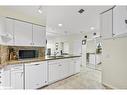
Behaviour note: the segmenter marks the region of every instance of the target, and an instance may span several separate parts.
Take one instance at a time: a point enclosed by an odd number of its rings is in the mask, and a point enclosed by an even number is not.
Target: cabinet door
[[[53,82],[54,82],[60,79],[60,75],[59,71],[60,73],[59,68],[59,62],[58,61],[54,62],[56,61],[49,61],[49,66],[48,64],[49,68],[49,79],[48,79],[50,83]]]
[[[24,88],[23,86],[24,82],[23,84],[23,78],[24,74],[23,76],[23,70],[17,70],[15,71],[11,71],[11,87],[14,89],[23,89]]]
[[[40,85],[38,86],[41,87],[47,84],[48,82],[47,76],[48,78],[47,74],[48,76],[47,70],[48,66],[47,68],[48,64],[47,66],[47,61],[44,61],[40,63],[40,69],[41,71],[39,77],[42,76],[42,77],[38,79],[40,79],[39,82]]]
[[[25,89],[35,89],[39,88],[43,86],[47,83],[47,62],[42,63],[44,62],[39,63],[41,62],[35,62],[33,63],[25,64]]]
[[[32,24],[27,23],[15,20],[14,21],[14,29],[15,41],[15,45],[24,46],[28,46],[32,45]]]
[[[36,25],[33,25],[33,44],[36,46],[45,46],[46,39],[45,38],[46,34],[45,36],[46,30],[45,32],[45,27],[40,26]]]
[[[79,56],[78,58],[74,58],[75,69],[75,73],[79,73],[80,71],[81,59]]]
[[[59,74],[60,72],[59,76],[60,74],[60,79],[67,77],[69,74],[69,59],[64,59],[62,60],[61,58],[59,66]]]
[[[101,28],[101,34],[102,38],[105,38],[103,39],[107,38],[111,38],[112,36],[112,9],[102,14],[101,15],[101,26],[100,24]]]
[[[69,74],[72,75],[75,73],[75,65],[73,57],[71,60],[70,58],[69,69]]]
[[[10,71],[7,67],[6,70],[4,67],[4,69],[1,73],[1,83],[4,88],[10,88],[11,87],[10,82]]]
[[[4,39],[4,41],[6,44],[7,45],[14,45],[14,20],[12,19],[6,18],[6,35],[7,35],[11,38],[7,39],[8,38]]]
[[[116,36],[122,34],[127,33],[127,6],[116,6],[113,10],[113,32],[115,35]]]
[[[5,35],[5,28],[6,30],[5,25],[5,17],[0,17],[0,33],[1,35]],[[3,41],[3,40],[0,35],[0,44],[5,44]]]

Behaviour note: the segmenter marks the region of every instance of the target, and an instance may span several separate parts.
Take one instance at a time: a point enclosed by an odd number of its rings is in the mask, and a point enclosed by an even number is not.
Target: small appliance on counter
[[[19,50],[18,55],[19,59],[23,59],[34,58],[38,58],[39,54],[37,53],[39,53],[38,50]]]

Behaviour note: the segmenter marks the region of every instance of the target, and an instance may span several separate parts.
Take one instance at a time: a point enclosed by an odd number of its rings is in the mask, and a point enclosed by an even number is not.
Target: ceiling
[[[42,23],[42,25],[46,25],[47,28],[46,29],[47,35],[48,37],[64,35],[77,34],[86,33],[90,33],[94,31],[99,32],[99,19],[100,13],[112,7],[113,6],[41,6],[42,11],[42,14],[38,13],[38,9],[40,6],[0,6],[0,9],[8,10],[10,13],[21,14],[24,18]],[[81,14],[77,12],[81,9],[83,9],[85,10],[84,13]],[[62,27],[59,27],[58,24],[62,24]],[[92,30],[89,28],[94,27],[94,29]],[[30,18],[32,19],[29,19]]]
[[[7,14],[9,16],[14,16],[14,18],[16,14],[18,14],[18,16],[22,16],[23,19],[23,15],[25,19],[26,17],[26,20],[36,21],[38,25],[39,24],[46,25],[46,8],[42,6],[41,5],[42,14],[39,13],[38,10],[40,6],[0,6],[0,9],[3,10],[5,11],[3,12],[8,12],[9,13],[9,12],[13,14]],[[18,17],[16,18],[20,18],[22,17]],[[14,14],[15,14],[15,15],[11,15]]]
[[[49,37],[54,36],[65,35],[76,34],[89,32],[94,31],[99,32],[99,24],[100,20],[99,16],[100,16],[99,14],[104,11],[112,7],[113,6],[48,6],[47,9],[47,18],[46,22],[47,30],[47,34]],[[84,13],[81,14],[77,12],[81,9],[84,9],[85,10]],[[59,27],[58,24],[62,24],[62,27]],[[94,27],[93,31],[92,29],[91,31],[91,27]]]

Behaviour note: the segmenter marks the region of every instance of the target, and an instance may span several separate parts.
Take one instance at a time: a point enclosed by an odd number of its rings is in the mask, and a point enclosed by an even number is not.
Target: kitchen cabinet
[[[80,61],[76,58],[71,58],[67,59],[63,59],[55,60],[48,61],[49,71],[49,83],[51,83],[59,80],[65,78],[69,76],[77,73],[80,72]]]
[[[69,75],[68,71],[69,73],[69,64],[67,59],[60,59],[58,60],[49,61],[48,63],[49,65],[49,83],[51,83],[64,78],[68,76]]]
[[[68,71],[69,73],[69,59],[61,59],[60,61],[59,68],[60,72],[59,70],[60,75],[59,73],[60,76],[60,79],[62,79],[68,76],[69,75]]]
[[[60,64],[59,60],[50,60],[52,61],[48,61],[48,66],[49,70],[48,68],[49,72],[49,78],[48,76],[49,80],[48,78],[49,83],[55,82],[56,81],[60,79],[60,72],[59,74],[60,71],[59,66],[60,68]]]
[[[16,20],[14,20],[14,31],[15,45],[22,46],[31,46],[32,44],[32,24],[20,21]]]
[[[101,15],[101,23],[100,21],[101,25],[100,23],[101,31],[100,30],[102,39],[104,39],[111,38],[113,35],[113,30],[112,32],[113,28],[112,29],[113,25],[112,27],[113,23],[112,20],[114,19],[112,18],[113,16],[112,17],[113,11],[111,8],[109,11],[105,12],[102,14]]]
[[[10,81],[10,69],[8,65],[7,67],[5,67],[1,69],[0,70],[0,88],[3,89],[10,89],[11,88]]]
[[[75,65],[74,60],[75,59],[71,58],[69,64],[69,75],[73,75],[75,72]]]
[[[45,27],[44,27],[37,25],[33,25],[33,45],[37,46],[41,46],[45,47],[46,43],[46,32]]]
[[[23,89],[24,87],[24,77],[23,64],[15,64],[17,65],[12,65],[11,68],[11,85],[12,89]]]
[[[113,10],[113,30],[114,36],[121,35],[122,34],[126,34],[127,32],[127,6],[116,6]]]
[[[41,87],[47,84],[47,61],[42,61],[44,62],[34,62],[27,64],[29,63],[25,64],[25,89],[36,89]]]
[[[3,44],[3,38],[2,38],[5,34],[5,17],[0,17],[0,44]]]
[[[79,56],[78,58],[74,58],[75,68],[75,73],[79,73],[80,71],[81,62],[81,58]]]
[[[2,69],[0,69],[0,88],[2,85]]]
[[[5,18],[5,36],[7,36],[3,38],[3,42],[7,45],[14,45],[14,20],[7,18]]]

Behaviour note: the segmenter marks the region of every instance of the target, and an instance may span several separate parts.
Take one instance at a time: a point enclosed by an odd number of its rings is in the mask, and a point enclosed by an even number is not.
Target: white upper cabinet
[[[101,30],[101,35],[103,39],[111,38],[113,34],[112,31],[112,9],[108,11],[103,13],[102,15],[101,13],[101,20],[100,24]]]
[[[46,32],[45,27],[40,26],[36,25],[33,25],[33,45],[38,46],[45,46],[46,40],[46,33],[45,30]]]
[[[5,28],[6,31],[5,32],[7,37],[3,38],[4,43],[7,45],[14,45],[14,20],[6,18],[5,20],[6,22],[6,27],[5,25],[6,29]]]
[[[14,32],[15,38],[14,36],[15,41],[15,45],[22,46],[31,46],[32,44],[32,24],[30,24],[28,23],[15,20],[14,21]]]
[[[122,34],[127,33],[127,6],[116,6],[113,10],[113,32],[115,35],[116,36]]]
[[[0,44],[3,44],[3,37],[5,34],[5,17],[0,17]]]

